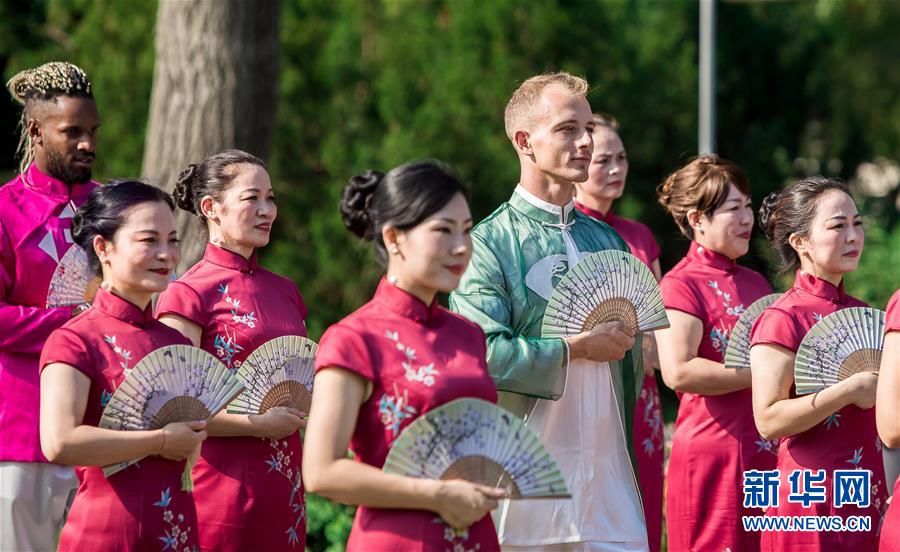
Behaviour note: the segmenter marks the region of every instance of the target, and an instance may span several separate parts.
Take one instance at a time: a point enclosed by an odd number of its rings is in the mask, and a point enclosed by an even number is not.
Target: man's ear
[[[42,145],[42,135],[40,126],[36,119],[32,118],[29,118],[26,123],[26,130],[27,134],[31,140],[32,144],[38,145]]]
[[[533,149],[530,140],[530,134],[524,130],[518,130],[514,132],[513,141],[515,146],[518,151],[525,155],[533,155]]]

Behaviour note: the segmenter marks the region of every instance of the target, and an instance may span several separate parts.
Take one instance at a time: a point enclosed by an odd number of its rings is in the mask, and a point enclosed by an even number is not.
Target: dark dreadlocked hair
[[[27,114],[34,103],[44,101],[54,102],[60,96],[92,98],[91,83],[86,73],[80,68],[67,62],[50,62],[34,68],[23,70],[11,78],[7,83],[7,87],[14,100],[24,107],[20,121],[21,133],[17,154],[21,154],[20,172],[24,173],[33,160],[34,154],[33,145],[27,130]]]

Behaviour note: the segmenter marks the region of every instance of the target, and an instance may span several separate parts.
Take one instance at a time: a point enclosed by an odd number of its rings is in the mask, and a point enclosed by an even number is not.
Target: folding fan
[[[469,397],[452,401],[419,417],[403,430],[390,449],[383,470],[387,473],[430,479],[459,479],[505,489],[509,498],[570,498],[563,477],[555,462],[532,430],[511,413],[486,401]]]
[[[558,283],[549,301],[543,318],[542,337],[563,337],[580,333],[605,322],[619,321],[636,331],[648,331],[669,326],[659,287],[653,274],[647,266],[636,257],[627,252],[607,250],[590,254],[577,263]]]
[[[858,372],[869,371],[878,372],[884,337],[885,313],[877,309],[857,307],[837,311],[823,318],[812,327],[803,339],[796,355],[794,376],[797,395],[815,393],[839,382]]]
[[[248,356],[235,374],[245,387],[244,391],[228,405],[228,412],[238,414],[262,414],[272,407],[290,405],[304,412],[309,412],[314,374],[314,359],[317,348],[316,343],[304,337],[293,335],[274,338],[262,344]]]
[[[79,245],[72,245],[60,260],[51,279],[48,291],[46,306],[50,308],[88,304],[92,302],[101,282],[101,278],[93,273],[90,268],[87,255]]]
[[[204,350],[186,345],[172,345],[157,349],[148,354],[131,370],[127,372],[125,379],[113,394],[102,414],[99,427],[118,430],[154,430],[174,422],[185,422],[210,419],[228,404],[244,387],[225,365]],[[141,459],[136,459],[103,467],[104,474],[108,477]],[[191,489],[189,461],[183,483],[185,490]]]
[[[767,295],[755,301],[742,312],[731,331],[724,357],[724,368],[739,369],[750,367],[750,340],[752,327],[763,311],[782,295],[776,293]]]

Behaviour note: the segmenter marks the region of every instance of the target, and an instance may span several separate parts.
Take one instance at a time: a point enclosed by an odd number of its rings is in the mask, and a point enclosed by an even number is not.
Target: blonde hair
[[[616,117],[610,114],[600,112],[596,112],[592,114],[595,125],[595,130],[604,127],[608,128],[618,134],[618,123]]]
[[[35,68],[23,70],[12,77],[6,85],[13,99],[23,106],[20,124],[22,128],[17,153],[22,155],[19,170],[23,174],[34,159],[34,149],[27,128],[27,115],[32,103],[42,101],[54,101],[59,95],[92,98],[91,83],[86,73],[80,68],[70,63],[57,61],[46,63]]]
[[[505,109],[504,116],[505,129],[508,137],[513,140],[515,131],[523,126],[531,123],[535,115],[544,90],[551,86],[559,86],[571,94],[586,98],[589,87],[586,79],[563,72],[556,72],[534,76],[523,82],[513,93]]]

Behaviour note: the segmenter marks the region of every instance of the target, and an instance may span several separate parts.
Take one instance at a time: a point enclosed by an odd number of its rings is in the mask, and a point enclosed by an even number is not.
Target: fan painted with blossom
[[[737,369],[750,368],[750,340],[752,327],[763,311],[782,295],[775,293],[761,297],[755,301],[741,313],[737,321],[731,331],[724,357],[724,368]]]
[[[160,429],[170,423],[210,420],[244,389],[241,383],[224,364],[202,349],[186,345],[172,345],[157,349],[148,354],[126,374],[125,378],[113,394],[103,412],[99,427],[117,430],[149,430]],[[134,459],[129,461],[103,467],[103,472],[108,477],[141,459]],[[191,487],[188,478],[185,487]]]
[[[46,308],[66,307],[91,304],[101,283],[101,278],[93,273],[90,267],[86,252],[79,245],[72,245],[61,258],[53,274],[48,290]]]
[[[669,327],[669,323],[663,303],[659,286],[652,272],[641,260],[627,252],[608,250],[586,255],[559,282],[550,298],[543,318],[542,337],[564,337],[587,331],[602,323],[619,321],[637,333]]]
[[[884,311],[865,307],[854,307],[837,311],[823,318],[811,328],[803,339],[796,355],[794,377],[797,395],[802,395],[818,392],[839,382],[858,372],[878,372],[884,340],[885,315]]]
[[[535,433],[513,414],[487,401],[471,398],[462,398],[447,403],[420,416],[402,431],[390,449],[383,470],[388,473],[420,478],[448,480],[459,479],[505,489],[509,498],[570,498],[561,471]]]
[[[262,414],[274,406],[291,406],[303,412],[309,412],[314,375],[314,362],[318,344],[303,336],[290,335],[275,338],[263,343],[248,356],[235,374],[245,387],[244,391],[228,405],[228,412],[238,414]]]

